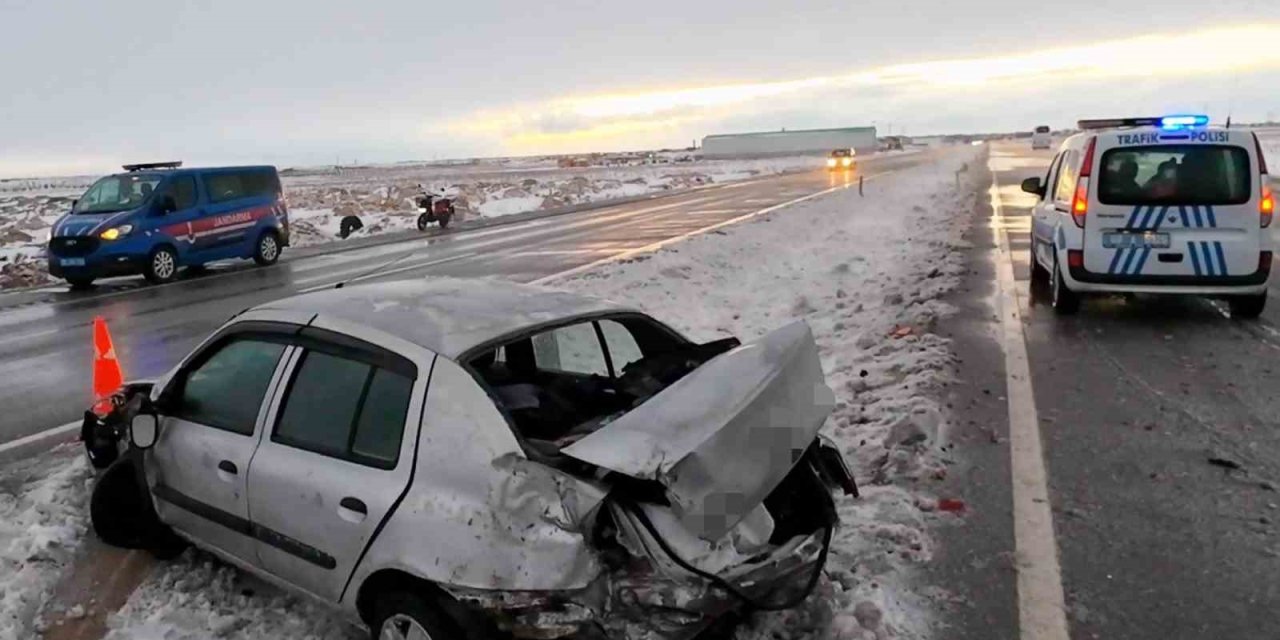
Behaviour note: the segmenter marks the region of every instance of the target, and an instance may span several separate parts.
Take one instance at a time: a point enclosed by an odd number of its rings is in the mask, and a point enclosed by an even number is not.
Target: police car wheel
[[[1237,319],[1255,319],[1261,314],[1265,307],[1267,296],[1265,292],[1263,294],[1242,296],[1235,296],[1228,298],[1228,303],[1232,318]]]
[[[144,276],[148,281],[157,284],[169,282],[175,278],[178,270],[177,256],[173,249],[166,247],[159,247],[152,252],[149,258],[145,269]]]
[[[260,237],[255,248],[254,261],[261,266],[267,266],[275,263],[279,259],[280,251],[279,240],[274,232],[266,231]]]
[[[1068,315],[1073,314],[1079,309],[1080,303],[1079,295],[1069,289],[1065,282],[1061,272],[1060,266],[1055,257],[1052,281],[1052,306],[1058,315]]]
[[[1041,283],[1048,284],[1051,280],[1052,274],[1044,267],[1039,262],[1037,257],[1038,251],[1038,242],[1032,237],[1032,244],[1030,252],[1031,278],[1032,283]]]

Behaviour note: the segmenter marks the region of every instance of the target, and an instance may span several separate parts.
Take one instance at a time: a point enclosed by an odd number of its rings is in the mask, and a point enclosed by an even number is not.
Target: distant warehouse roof
[[[848,127],[844,128],[797,130],[785,130],[749,133],[709,135],[703,138],[703,155],[760,155],[827,151],[838,148],[873,149],[878,146],[875,127]]]

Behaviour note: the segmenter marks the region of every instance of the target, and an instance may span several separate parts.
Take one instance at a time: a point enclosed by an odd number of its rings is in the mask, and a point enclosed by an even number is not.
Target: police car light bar
[[[182,166],[182,161],[171,161],[169,162],[141,163],[121,165],[123,169],[129,172],[134,172],[142,170],[155,169],[176,169]]]
[[[1085,130],[1155,126],[1170,130],[1204,126],[1209,123],[1208,115],[1170,115],[1172,116],[1082,120],[1078,121],[1078,128]]]

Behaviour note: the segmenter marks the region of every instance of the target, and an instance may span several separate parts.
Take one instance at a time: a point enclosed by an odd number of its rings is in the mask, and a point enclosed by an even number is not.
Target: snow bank
[[[840,503],[843,525],[830,558],[825,596],[796,611],[760,616],[738,636],[745,639],[820,637],[837,638],[924,638],[931,623],[929,591],[915,588],[912,566],[930,560],[933,543],[926,523],[937,516],[930,484],[946,475],[938,449],[946,442],[947,413],[939,401],[952,357],[946,340],[929,331],[952,310],[938,299],[956,286],[963,271],[961,234],[966,227],[976,185],[967,179],[957,190],[952,172],[982,151],[962,147],[942,161],[868,182],[865,199],[845,190],[681,243],[655,254],[600,269],[560,286],[637,305],[701,341],[732,335],[747,341],[800,317],[808,321],[817,336],[829,385],[837,392],[838,405],[826,427],[857,472],[864,498]]]
[[[1254,131],[1258,136],[1260,141],[1270,174],[1273,177],[1280,176],[1280,129],[1258,129]]]
[[[0,468],[0,639],[32,638],[38,629],[40,610],[63,571],[69,566],[76,548],[88,529],[88,495],[93,477],[84,457],[76,447],[63,447],[43,455]]]

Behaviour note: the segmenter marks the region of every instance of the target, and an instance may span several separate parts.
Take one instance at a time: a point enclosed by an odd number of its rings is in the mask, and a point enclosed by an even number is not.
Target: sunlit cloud
[[[1017,92],[1028,87],[1130,78],[1148,81],[1180,80],[1212,74],[1218,76],[1280,68],[1280,24],[1261,24],[1184,33],[1155,35],[1004,55],[931,61],[887,66],[848,73],[783,81],[572,96],[502,111],[477,112],[455,121],[429,127],[434,132],[493,139],[512,152],[532,152],[580,149],[595,143],[603,145],[681,126],[826,98],[862,95],[872,90],[892,96],[943,96],[958,90]]]

